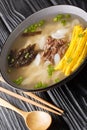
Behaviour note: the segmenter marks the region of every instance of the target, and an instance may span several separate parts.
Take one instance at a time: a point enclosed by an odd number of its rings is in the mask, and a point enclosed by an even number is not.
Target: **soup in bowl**
[[[68,80],[72,78],[78,71],[79,70],[81,70],[81,67],[85,61],[87,54],[87,26],[86,22],[87,16],[86,12],[76,7],[66,5],[63,5],[59,6],[55,6],[44,9],[34,14],[25,20],[13,33],[7,41],[7,45],[9,46],[2,62],[4,61],[5,65],[6,65],[3,71],[4,71],[6,75],[2,74],[5,78],[5,80],[13,86],[17,88],[26,90],[30,91],[34,91],[47,90],[55,86],[60,85],[64,83]],[[78,14],[80,10],[81,14]]]

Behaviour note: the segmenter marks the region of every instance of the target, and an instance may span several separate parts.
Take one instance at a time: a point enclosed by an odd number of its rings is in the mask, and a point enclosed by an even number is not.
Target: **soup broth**
[[[15,59],[16,56],[18,55],[11,57],[10,51],[9,54],[8,59],[10,59],[8,62],[8,74],[11,80],[22,88],[29,89],[40,89],[46,87],[47,87],[61,81],[62,80],[72,73],[72,72],[67,75],[64,70],[65,68],[61,69],[58,65],[62,60],[64,56],[67,52],[71,43],[72,35],[74,27],[79,25],[83,27],[82,19],[81,21],[80,18],[77,17],[69,14],[62,14],[49,19],[50,20],[44,20],[46,21],[41,20],[38,25],[37,25],[37,23],[30,28],[28,27],[29,32],[26,31],[28,30],[24,30],[23,34],[17,38],[12,47],[11,50],[14,50],[14,52],[20,51],[21,54],[19,57],[23,58],[22,59],[20,65],[17,60],[15,64],[14,65]],[[27,46],[30,51],[28,50],[29,51],[25,53],[23,49],[26,49],[27,51]],[[72,60],[72,58],[70,57],[71,59],[67,59],[70,60],[67,62],[71,62]],[[59,66],[64,66],[64,64],[60,63],[62,64]],[[24,53],[23,57],[21,57],[22,54],[23,53]],[[22,64],[22,60],[26,60],[23,62]],[[38,27],[35,28],[34,26],[38,26]],[[32,46],[35,44],[35,45],[33,48]],[[68,63],[65,65],[67,66],[68,66]],[[43,25],[39,25],[40,23]],[[65,61],[66,60],[62,61],[65,62]],[[57,65],[58,66],[58,70],[57,67]],[[13,62],[12,60],[13,58]]]

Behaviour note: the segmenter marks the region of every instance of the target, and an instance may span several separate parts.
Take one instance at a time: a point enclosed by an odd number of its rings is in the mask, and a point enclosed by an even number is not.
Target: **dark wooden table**
[[[60,87],[57,87],[53,89],[46,92],[41,92],[35,93],[38,95],[48,101],[65,110],[66,112],[64,117],[63,118],[58,116],[51,113],[50,113],[52,117],[53,121],[51,127],[50,126],[49,130],[87,130],[87,81],[87,67],[85,66],[84,68],[74,79]],[[51,6],[63,4],[68,4],[77,6],[87,11],[87,1],[85,0],[0,0],[0,46],[0,52],[1,50],[1,49],[5,43],[6,40],[10,34],[10,32],[14,30],[23,20],[33,13],[44,8]],[[27,130],[27,128],[24,121],[22,117],[15,112],[12,111],[8,109],[4,108],[0,106],[0,130]],[[39,110],[43,110],[39,108],[19,100],[12,97],[1,92],[0,93],[0,97],[1,97],[17,107],[25,111]],[[6,83],[0,82],[0,86],[17,93],[21,95],[23,95],[24,94],[20,91],[18,91],[9,87]],[[2,19],[1,16],[2,16],[3,16]],[[25,96],[27,97],[28,96],[24,95]]]

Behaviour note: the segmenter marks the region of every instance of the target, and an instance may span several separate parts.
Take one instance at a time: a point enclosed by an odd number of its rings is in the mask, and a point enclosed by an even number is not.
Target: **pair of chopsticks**
[[[15,93],[4,88],[0,87],[0,92],[3,92],[11,96],[26,102],[41,108],[53,113],[58,115],[62,115],[64,112],[64,111],[57,107],[48,102],[41,98],[30,92],[22,92],[25,94],[29,96],[42,103],[46,105],[43,105],[34,101],[30,99]]]

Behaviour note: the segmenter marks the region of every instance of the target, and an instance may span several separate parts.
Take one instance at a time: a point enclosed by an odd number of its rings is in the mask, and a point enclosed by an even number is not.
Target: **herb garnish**
[[[63,20],[61,20],[62,25],[65,26],[67,22],[64,18]]]
[[[70,57],[67,59],[67,63],[71,63],[73,59]]]
[[[55,70],[54,68],[51,64],[49,65],[48,66],[47,71],[49,76],[53,76],[52,75]]]
[[[20,85],[23,81],[23,77],[20,76],[20,77],[13,81],[15,84]]]
[[[29,52],[28,51],[25,55],[26,60],[29,56]]]
[[[40,88],[44,88],[48,86],[47,85],[46,83],[42,83],[41,81],[37,83],[34,87],[36,89]]]
[[[23,33],[34,32],[38,29],[36,28],[43,26],[45,22],[45,20],[40,20],[39,22],[31,25],[23,31],[25,32]]]
[[[66,14],[65,16],[66,18],[70,18],[72,16],[70,14]]]
[[[78,37],[83,37],[85,35],[83,34],[79,34]]]
[[[6,72],[11,73],[11,69],[7,69],[9,70]]]
[[[61,22],[61,23],[64,27],[67,23],[67,22],[71,16],[70,14],[64,14],[66,15],[62,14],[58,14],[57,16],[53,18],[53,21],[56,22]]]
[[[61,80],[58,78],[57,78],[55,79],[55,83],[57,83]]]

